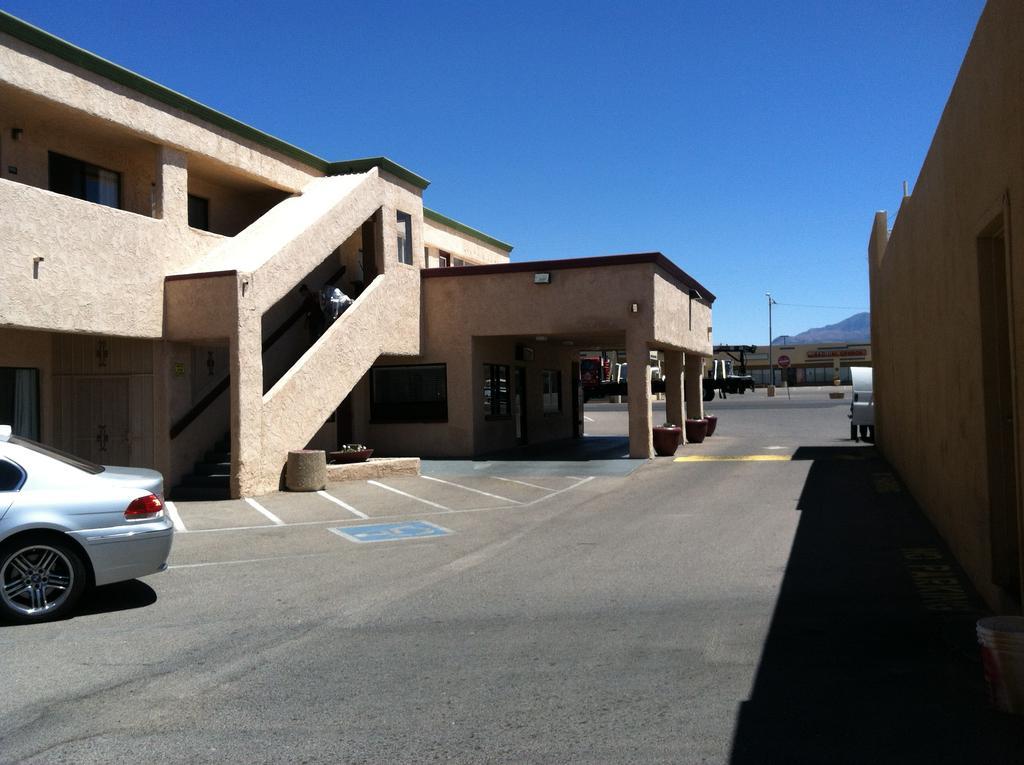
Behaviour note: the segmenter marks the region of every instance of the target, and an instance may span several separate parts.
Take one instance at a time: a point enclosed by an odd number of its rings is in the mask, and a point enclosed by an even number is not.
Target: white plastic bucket
[[[977,633],[980,646],[985,677],[989,687],[991,705],[997,710],[1017,714],[1024,714],[1024,617],[990,617],[980,620],[977,625]]]

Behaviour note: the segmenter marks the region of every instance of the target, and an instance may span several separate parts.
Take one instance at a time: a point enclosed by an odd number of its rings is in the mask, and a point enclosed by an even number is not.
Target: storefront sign
[[[815,358],[840,358],[863,357],[867,357],[867,349],[861,348],[859,349],[846,349],[824,350],[809,351],[805,354],[808,359]]]

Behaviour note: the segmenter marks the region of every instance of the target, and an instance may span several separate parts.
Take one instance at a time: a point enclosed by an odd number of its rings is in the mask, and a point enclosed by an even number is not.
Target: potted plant
[[[366,461],[373,454],[373,449],[361,444],[343,444],[339,450],[330,452],[327,454],[329,464],[346,464]]]
[[[682,430],[679,426],[669,422],[665,422],[662,426],[653,428],[653,443],[656,454],[660,456],[673,456],[678,447],[682,436]]]
[[[706,436],[709,437],[713,435],[717,426],[718,417],[705,411],[704,418],[708,422]]]
[[[685,422],[686,442],[691,443],[701,443],[707,435],[708,427],[708,421],[705,419],[687,419]]]

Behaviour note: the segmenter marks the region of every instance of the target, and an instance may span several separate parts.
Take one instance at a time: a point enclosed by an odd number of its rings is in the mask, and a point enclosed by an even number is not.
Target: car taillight
[[[138,498],[131,502],[124,513],[125,520],[139,520],[152,519],[160,516],[163,511],[164,504],[160,498],[153,494],[151,494]]]

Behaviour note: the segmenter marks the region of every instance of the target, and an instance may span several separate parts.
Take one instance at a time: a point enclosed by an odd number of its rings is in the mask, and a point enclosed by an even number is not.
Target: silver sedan
[[[11,433],[11,427],[0,425],[0,616],[16,622],[34,622],[61,616],[70,611],[88,587],[132,579],[165,570],[173,536],[173,525],[164,508],[162,475],[154,470],[100,466]]]

